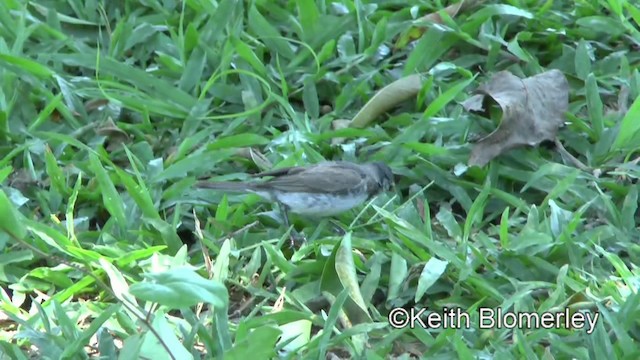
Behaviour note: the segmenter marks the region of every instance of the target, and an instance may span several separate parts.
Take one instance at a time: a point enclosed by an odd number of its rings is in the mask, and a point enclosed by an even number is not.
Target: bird
[[[390,167],[382,162],[374,162],[358,164],[346,161],[326,161],[310,165],[289,167],[265,171],[251,176],[255,178],[271,177],[264,181],[215,182],[207,181],[198,181],[195,187],[218,190],[225,192],[248,193],[254,193],[266,200],[277,204],[283,216],[285,227],[290,228],[289,212],[308,217],[330,217],[352,209],[360,205],[381,193],[390,190],[394,185],[393,173]],[[291,237],[292,246],[294,245],[297,235]]]

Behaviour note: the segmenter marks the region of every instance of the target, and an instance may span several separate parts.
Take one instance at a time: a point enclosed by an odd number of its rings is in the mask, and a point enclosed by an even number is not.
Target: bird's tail
[[[204,181],[200,181],[196,183],[196,187],[201,188],[211,189],[224,191],[229,192],[250,192],[255,190],[255,184],[248,183],[244,182],[216,182]]]

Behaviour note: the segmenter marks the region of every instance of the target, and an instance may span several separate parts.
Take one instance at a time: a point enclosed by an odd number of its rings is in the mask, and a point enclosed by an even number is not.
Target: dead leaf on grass
[[[128,134],[117,126],[111,117],[108,117],[106,121],[102,125],[96,129],[96,134],[107,137],[108,141],[107,150],[112,151],[119,148],[123,143],[127,143],[131,140]]]
[[[414,26],[400,34],[394,46],[394,50],[403,49],[410,43],[422,37],[427,30],[425,27],[420,27]],[[446,13],[449,17],[454,18],[461,12],[481,4],[486,0],[463,0],[457,3],[452,4],[441,10]],[[429,22],[435,24],[439,24],[443,23],[442,17],[439,12],[434,12],[421,17],[415,20],[415,23],[424,22]]]
[[[482,111],[484,99],[487,95],[498,103],[503,112],[502,121],[496,130],[487,136],[479,140],[472,150],[469,162],[470,167],[476,165],[481,167],[497,156],[511,149],[522,146],[538,146],[542,141],[549,140],[554,141],[558,130],[565,120],[565,113],[568,109],[569,84],[566,78],[562,72],[554,69],[528,78],[522,79],[507,71],[498,72],[486,83],[480,86],[476,91],[477,95],[472,96],[461,105],[468,111]]]
[[[355,128],[364,128],[372,121],[379,116],[396,105],[416,96],[422,87],[422,76],[418,74],[408,76],[398,79],[380,90],[366,103],[350,122],[349,126]]]
[[[351,120],[341,119],[337,119],[332,122],[333,131],[347,128],[357,128],[361,129],[366,127],[378,117],[395,106],[417,95],[422,87],[422,75],[415,74],[398,79],[378,91],[360,110]],[[333,138],[331,144],[335,146],[344,142],[346,138]]]

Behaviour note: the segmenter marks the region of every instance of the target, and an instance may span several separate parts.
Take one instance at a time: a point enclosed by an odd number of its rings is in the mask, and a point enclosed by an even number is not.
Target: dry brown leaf
[[[481,4],[486,0],[463,0],[457,3],[452,4],[441,10],[443,11],[453,18],[461,11],[467,10]],[[434,23],[440,24],[443,22],[439,12],[435,12],[426,15],[418,19],[417,21],[428,21]]]
[[[394,45],[394,50],[402,49],[412,42],[422,37],[427,30],[427,28],[414,26],[403,32],[398,38],[398,39]],[[486,0],[463,0],[459,2],[448,6],[442,10],[452,18],[455,18],[459,12],[463,11],[481,4]],[[433,12],[416,19],[415,22],[428,22],[436,24],[440,24],[443,22],[439,12]]]
[[[100,108],[109,104],[109,100],[105,99],[93,99],[95,100],[90,100],[85,103],[85,110],[89,112]]]
[[[386,86],[377,92],[362,108],[351,121],[350,127],[357,128],[363,128],[380,115],[398,104],[412,97],[416,96],[422,87],[422,77],[418,74],[414,74],[397,80]]]
[[[286,298],[285,296],[286,292],[286,287],[283,287],[278,297],[275,302],[271,311],[271,313],[275,313],[280,312],[284,309],[284,306]]]
[[[498,72],[486,83],[480,86],[476,91],[477,95],[472,96],[461,105],[468,111],[479,111],[483,109],[482,105],[486,95],[493,98],[501,108],[503,112],[502,121],[495,131],[478,141],[472,150],[469,162],[470,166],[484,166],[493,158],[511,149],[522,146],[536,146],[545,140],[555,140],[558,129],[565,121],[565,113],[568,109],[569,83],[562,72],[554,69],[525,79],[521,79],[507,71]]]
[[[96,129],[96,133],[103,136],[107,137],[109,141],[108,143],[107,150],[111,151],[117,149],[121,144],[129,142],[130,138],[128,134],[117,126],[110,116],[99,128]]]

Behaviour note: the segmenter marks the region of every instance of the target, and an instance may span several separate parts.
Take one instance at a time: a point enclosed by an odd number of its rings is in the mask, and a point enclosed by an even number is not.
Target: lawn
[[[219,1],[189,0],[99,1],[5,0],[0,3],[0,358],[5,359],[392,359],[640,359],[640,235],[638,201],[640,166],[640,11],[637,0],[370,1],[362,0]],[[262,181],[251,175],[270,170],[330,161],[385,162],[394,172],[395,186],[351,210],[326,219],[291,214],[288,229],[278,205],[251,193],[234,193],[198,188],[197,181]],[[307,239],[291,246],[290,237],[297,231]]]

